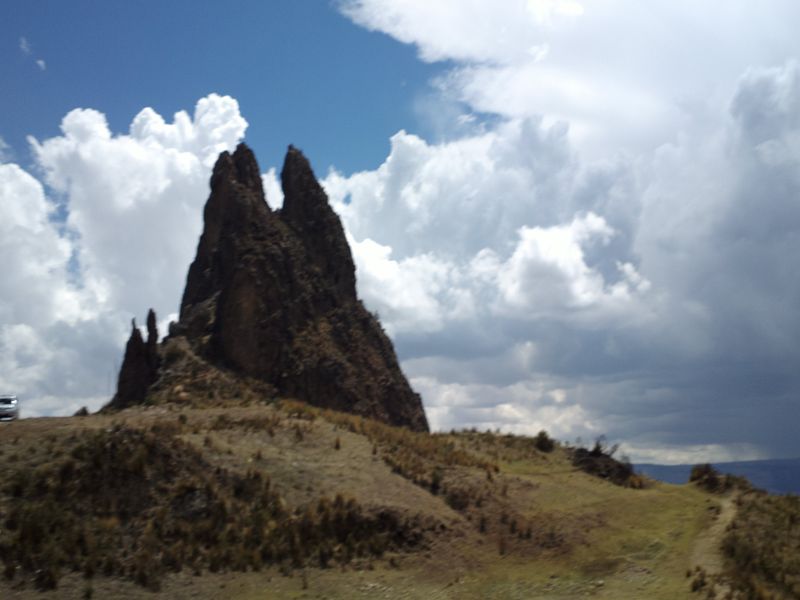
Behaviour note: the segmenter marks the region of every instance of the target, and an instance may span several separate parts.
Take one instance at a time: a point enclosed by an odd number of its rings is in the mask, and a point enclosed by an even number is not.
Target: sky
[[[343,222],[355,259],[359,292],[393,338],[401,363],[436,430],[467,427],[533,434],[544,428],[561,440],[589,443],[602,434],[636,462],[678,463],[800,456],[800,268],[800,41],[795,32],[800,6],[794,1],[584,0],[324,0],[218,3],[205,1],[63,2],[9,1],[0,6],[0,273],[0,389],[21,395],[25,416],[69,415],[83,405],[96,410],[111,397],[131,319],[155,308],[162,332],[174,317],[199,235],[211,168],[218,154],[245,140],[258,156],[270,206],[281,206],[278,174],[289,143],[305,151]]]

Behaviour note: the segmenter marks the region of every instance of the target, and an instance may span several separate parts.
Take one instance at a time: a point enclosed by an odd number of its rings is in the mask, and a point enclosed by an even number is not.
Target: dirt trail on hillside
[[[722,540],[726,532],[728,526],[736,515],[736,495],[731,495],[720,499],[720,512],[711,526],[698,536],[691,557],[691,568],[700,567],[705,571],[707,576],[714,576],[722,574],[724,566],[724,559],[721,549]],[[728,590],[727,586],[716,584],[716,591],[724,595]]]

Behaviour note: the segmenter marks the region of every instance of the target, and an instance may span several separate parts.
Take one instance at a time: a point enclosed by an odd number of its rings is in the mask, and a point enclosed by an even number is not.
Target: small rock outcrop
[[[126,348],[118,379],[117,392],[106,408],[119,409],[144,403],[149,388],[157,380],[160,361],[159,353],[157,348],[158,336],[155,313],[152,309],[148,312],[147,323],[148,336],[146,342],[142,337],[141,333],[134,319],[132,323],[132,330]]]
[[[169,339],[186,338],[194,354],[217,367],[271,385],[280,396],[297,398],[318,406],[355,413],[418,431],[429,430],[419,394],[414,393],[399,366],[392,344],[376,319],[363,305],[356,293],[354,264],[341,222],[331,207],[305,156],[290,145],[281,174],[284,202],[281,210],[271,211],[264,194],[259,167],[251,150],[241,143],[234,153],[222,152],[212,172],[210,195],[204,209],[204,229],[189,271],[180,309],[179,322],[171,326]],[[149,347],[133,331],[120,376],[120,389],[111,404],[116,407],[142,396],[140,383],[146,381]]]

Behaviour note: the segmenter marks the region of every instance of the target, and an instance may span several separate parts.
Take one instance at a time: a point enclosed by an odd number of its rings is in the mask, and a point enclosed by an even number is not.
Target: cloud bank
[[[179,111],[171,124],[147,107],[134,118],[128,134],[113,136],[102,112],[78,108],[63,117],[61,135],[41,142],[30,138],[37,173],[46,185],[14,163],[0,164],[0,246],[4,259],[0,265],[0,275],[6,291],[0,311],[0,388],[20,394],[25,415],[69,414],[84,404],[95,410],[112,396],[131,315],[143,316],[151,305],[164,321],[176,313],[188,265],[191,261],[201,228],[202,211],[210,169],[219,152],[232,149],[242,138],[247,126],[234,99],[213,94],[198,101],[192,116]]]
[[[431,143],[402,131],[393,137],[390,154],[378,170],[350,175],[330,174],[325,183],[353,238],[360,288],[393,332],[414,384],[423,392],[434,427],[478,426],[531,433],[542,427],[566,439],[607,434],[635,458],[661,462],[798,455],[800,448],[789,424],[800,418],[800,352],[798,348],[800,291],[794,258],[800,251],[800,182],[798,178],[800,107],[800,46],[784,24],[800,14],[792,2],[771,2],[768,10],[737,1],[724,9],[690,2],[655,2],[644,7],[618,2],[437,2],[354,0],[340,3],[340,10],[357,24],[415,46],[423,62],[445,62],[442,74],[434,82],[444,139]]]

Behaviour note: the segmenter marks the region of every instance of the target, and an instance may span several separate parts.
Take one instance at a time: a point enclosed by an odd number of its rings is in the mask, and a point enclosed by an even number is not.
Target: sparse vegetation
[[[2,481],[0,491],[0,589],[53,589],[65,598],[112,597],[108,585],[137,586],[170,594],[177,580],[201,591],[203,583],[222,576],[228,582],[264,574],[282,597],[302,591],[304,572],[310,596],[319,593],[322,580],[331,598],[352,597],[357,592],[351,570],[373,570],[393,580],[396,591],[437,583],[428,590],[445,589],[440,577],[452,568],[474,574],[462,597],[577,596],[599,593],[592,581],[602,578],[609,597],[641,597],[622,593],[632,572],[670,583],[652,598],[683,597],[694,586],[700,596],[725,597],[716,571],[685,573],[695,536],[714,522],[714,508],[727,498],[712,498],[702,486],[662,487],[655,484],[640,492],[606,485],[574,468],[574,449],[555,442],[545,433],[530,437],[474,431],[421,435],[358,417],[315,408],[293,401],[265,402],[231,408],[158,407],[37,424],[35,419],[12,424],[17,432],[39,430],[42,434],[0,437]],[[756,575],[758,560],[742,570],[764,590],[784,590],[771,577],[790,581],[792,547],[788,545],[774,572]],[[752,525],[751,553],[769,555],[755,545],[768,542],[754,536],[765,524]],[[522,586],[517,593],[500,582],[512,579]],[[614,458],[601,439],[599,453]],[[552,568],[561,578],[548,578]],[[446,589],[461,594],[462,586]]]
[[[344,563],[358,556],[381,556],[386,550],[413,546],[422,540],[414,525],[390,511],[367,512],[354,500],[338,495],[333,499],[321,498],[315,505],[290,510],[268,479],[254,471],[243,475],[210,466],[196,450],[171,435],[120,427],[86,434],[66,458],[32,472],[24,468],[14,472],[3,491],[12,499],[0,538],[0,555],[6,577],[13,578],[19,573],[30,573],[39,589],[54,589],[64,571],[81,571],[90,579],[100,569],[104,574],[124,576],[149,589],[158,589],[162,575],[186,568],[209,571],[258,569],[264,564],[285,563],[296,569],[310,561],[326,565],[333,560]]]
[[[496,465],[458,445],[452,436],[414,432],[404,428],[396,428],[377,421],[350,414],[321,409],[296,401],[285,401],[281,404],[291,417],[312,421],[319,416],[351,432],[364,435],[374,444],[375,454],[381,449],[381,457],[395,472],[418,485],[431,490],[435,495],[439,491],[446,467],[456,466],[475,467],[482,469],[496,469]]]
[[[723,541],[723,550],[733,566],[732,571],[736,586],[750,598],[800,598],[800,496],[773,496],[757,491],[742,494],[737,501],[737,513]]]
[[[752,489],[751,485],[746,478],[727,474],[720,474],[711,464],[700,464],[694,466],[691,471],[689,481],[712,493],[721,494],[736,489],[743,491]]]
[[[508,536],[508,526],[503,530],[493,529],[488,532],[498,544],[500,535],[506,535],[503,544],[508,554],[517,553],[530,554],[567,545],[567,537],[556,535],[543,524],[534,531],[529,518],[518,512],[509,498],[509,483],[500,473],[500,466],[486,455],[498,458],[540,457],[556,448],[556,443],[545,434],[539,438],[471,432],[443,434],[430,434],[414,432],[355,415],[321,409],[296,401],[282,401],[281,406],[292,419],[308,422],[321,418],[349,432],[365,436],[373,446],[372,455],[379,455],[392,471],[434,495],[441,497],[450,508],[464,515],[477,531],[487,533],[486,523],[481,526],[481,519],[487,511],[494,514],[513,513],[516,523]],[[548,450],[538,449],[541,444]]]

